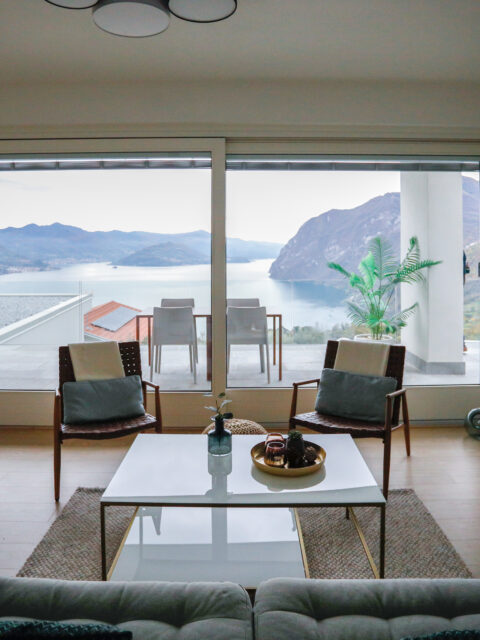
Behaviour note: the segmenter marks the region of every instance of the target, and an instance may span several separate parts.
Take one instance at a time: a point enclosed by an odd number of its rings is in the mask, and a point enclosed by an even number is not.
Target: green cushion
[[[77,624],[48,621],[0,621],[0,640],[35,640],[66,639],[71,638],[87,640],[132,640],[132,633],[129,631],[123,631],[112,625],[98,624]]]
[[[397,384],[396,378],[356,374],[327,368],[322,371],[319,388],[314,409],[323,414],[374,422],[385,422],[385,395],[396,390]]]
[[[137,417],[145,414],[143,402],[142,386],[140,376],[134,375],[116,379],[71,382],[63,383],[63,403],[64,415],[63,422],[67,424],[77,424],[106,422]]]

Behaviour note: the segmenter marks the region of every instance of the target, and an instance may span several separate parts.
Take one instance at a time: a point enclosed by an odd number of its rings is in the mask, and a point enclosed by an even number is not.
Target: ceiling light
[[[229,17],[236,11],[237,5],[237,0],[169,0],[169,8],[172,14],[183,20],[202,23],[215,22],[223,20]]]
[[[223,20],[234,14],[237,8],[237,0],[46,0],[49,4],[68,9],[83,9],[92,8],[93,20],[99,28],[114,35],[138,38],[160,34],[168,28],[171,14],[185,21],[201,23],[216,22]]]
[[[51,4],[60,7],[70,9],[84,9],[89,8],[96,4],[98,0],[46,0]]]
[[[131,37],[144,37],[156,35],[166,30],[169,25],[170,17],[166,0],[99,0],[93,9],[93,19],[96,25],[103,30],[115,35]]]

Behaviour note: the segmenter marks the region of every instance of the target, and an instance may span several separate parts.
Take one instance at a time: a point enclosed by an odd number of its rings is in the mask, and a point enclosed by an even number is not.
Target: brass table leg
[[[350,517],[349,519],[353,522],[356,529],[371,568],[373,574],[376,579],[381,579],[385,577],[385,539],[386,505],[381,505],[380,532],[380,568],[379,570],[374,560],[360,525],[352,507],[346,507]]]
[[[100,514],[101,536],[101,557],[102,577],[102,581],[106,581],[107,576],[106,565],[106,546],[105,523],[105,505],[101,502],[100,509],[101,513]]]

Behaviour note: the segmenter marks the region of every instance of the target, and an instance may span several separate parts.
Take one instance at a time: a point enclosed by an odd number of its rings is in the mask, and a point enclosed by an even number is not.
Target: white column
[[[418,236],[421,257],[443,261],[426,272],[427,282],[412,285],[406,284],[401,285],[402,309],[418,301],[418,309],[402,332],[402,342],[407,348],[407,359],[423,372],[434,374],[464,374],[463,349],[463,247],[462,175],[456,172],[401,172],[401,258],[405,255],[411,236]]]

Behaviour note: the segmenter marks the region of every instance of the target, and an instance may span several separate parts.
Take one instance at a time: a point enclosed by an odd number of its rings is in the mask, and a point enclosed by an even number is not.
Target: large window
[[[143,371],[164,389],[183,390],[208,390],[211,386],[211,162],[206,154],[173,154],[160,157],[105,158],[52,161],[19,161],[1,164],[0,187],[2,199],[2,227],[0,231],[0,389],[53,389],[57,386],[58,346],[72,342],[140,339]],[[153,318],[153,307],[163,308]]]
[[[362,277],[361,260],[368,255],[371,241],[377,237],[398,263],[405,258],[411,238],[417,238],[421,259],[440,260],[440,264],[424,270],[425,281],[411,284],[408,279],[387,291],[384,300],[389,303],[384,317],[397,331],[381,337],[407,346],[405,382],[410,385],[473,384],[480,383],[478,342],[479,244],[479,192],[478,173],[467,170],[479,166],[469,162],[395,161],[335,161],[312,157],[232,156],[227,161],[227,236],[263,242],[271,253],[268,258],[251,257],[242,264],[227,264],[227,323],[228,385],[234,387],[290,387],[293,382],[317,377],[322,367],[327,340],[345,337],[359,339],[372,337],[376,311],[364,314],[364,322],[358,320],[367,307],[365,295],[338,270],[328,266],[332,262]],[[378,301],[375,291],[386,287],[388,280],[372,283],[370,300]],[[463,251],[470,270],[463,284]],[[397,314],[415,304],[415,308],[401,316]]]

